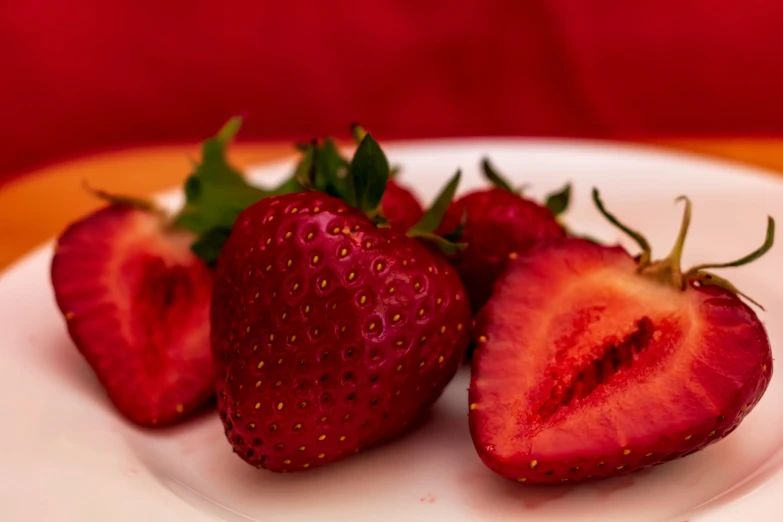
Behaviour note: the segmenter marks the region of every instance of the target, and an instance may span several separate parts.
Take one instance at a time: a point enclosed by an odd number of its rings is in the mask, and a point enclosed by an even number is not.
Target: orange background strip
[[[130,149],[91,156],[57,164],[31,172],[0,186],[0,269],[4,268],[43,242],[57,235],[67,224],[103,204],[83,190],[83,182],[111,192],[137,196],[144,196],[159,191],[180,186],[190,171],[190,158],[199,157],[199,147],[194,146],[165,146]],[[699,153],[763,167],[783,173],[783,139],[725,139],[717,140],[696,139],[661,141],[645,144]],[[241,168],[290,157],[294,154],[291,144],[268,144],[238,143],[231,147],[231,160]]]

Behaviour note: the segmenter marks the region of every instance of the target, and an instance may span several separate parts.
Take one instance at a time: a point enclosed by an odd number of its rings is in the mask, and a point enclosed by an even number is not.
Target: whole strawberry
[[[461,197],[451,205],[439,229],[444,234],[460,228],[459,240],[467,245],[464,251],[453,259],[453,263],[458,270],[468,292],[473,312],[477,313],[490,297],[494,283],[504,271],[510,252],[521,254],[543,239],[565,236],[565,231],[555,217],[567,207],[570,185],[560,193],[548,197],[548,206],[543,206],[518,194],[491,166],[487,160],[483,160],[483,171],[495,187],[471,192]]]
[[[735,262],[693,267],[683,273],[679,263],[690,217],[688,200],[680,235],[668,258],[652,262],[650,248],[643,236],[627,228],[605,211],[596,191],[595,201],[606,217],[634,238],[643,250],[637,259],[619,247],[606,247],[581,239],[552,240],[511,261],[493,296],[479,316],[470,390],[470,428],[475,447],[486,466],[503,476],[530,484],[547,484],[613,477],[682,457],[702,449],[731,433],[762,397],[772,375],[772,358],[768,337],[756,314],[740,299],[741,294],[731,283],[706,270],[712,268],[739,266],[760,257],[773,245],[774,223],[770,217],[766,242],[760,249]]]
[[[369,134],[363,139],[350,166],[348,198],[354,205],[315,191],[262,200],[241,214],[219,258],[212,308],[212,344],[217,373],[218,406],[229,442],[240,457],[252,465],[278,471],[304,470],[336,461],[402,433],[428,410],[454,375],[465,352],[471,317],[464,289],[455,271],[438,255],[408,235],[376,224],[389,170],[385,156]],[[430,212],[413,234],[438,241],[429,231],[436,228]]]

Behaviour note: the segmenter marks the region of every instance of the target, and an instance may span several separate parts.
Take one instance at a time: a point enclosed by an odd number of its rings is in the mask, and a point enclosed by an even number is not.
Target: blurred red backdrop
[[[346,135],[348,122],[358,120],[384,139],[476,135],[542,135],[628,138],[658,136],[783,135],[783,30],[783,3],[767,0],[722,1],[718,0],[477,0],[473,1],[403,0],[300,2],[173,0],[75,0],[0,1],[0,95],[3,105],[0,120],[0,176],[61,158],[101,149],[159,141],[197,141],[211,134],[233,113],[247,117],[242,139],[301,139],[324,134]]]

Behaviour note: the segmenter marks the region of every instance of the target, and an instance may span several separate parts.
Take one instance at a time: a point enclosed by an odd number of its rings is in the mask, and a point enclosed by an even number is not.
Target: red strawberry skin
[[[439,229],[440,233],[448,233],[456,228],[465,213],[467,218],[460,241],[468,246],[454,262],[466,287],[474,313],[478,312],[490,297],[492,286],[504,271],[510,253],[522,254],[542,239],[563,237],[566,233],[550,210],[534,202],[499,188],[493,188],[470,193],[462,197],[451,205]]]
[[[381,204],[382,213],[389,222],[391,228],[403,232],[405,232],[412,228],[423,216],[423,210],[419,202],[412,192],[407,189],[393,180],[389,180]]]
[[[377,228],[362,213],[333,198],[317,193],[301,193],[266,199],[247,209],[239,218],[219,258],[212,310],[212,344],[216,363],[219,413],[234,451],[249,464],[277,471],[303,470],[333,462],[398,435],[425,413],[455,374],[466,349],[471,316],[464,289],[455,270],[416,241],[387,228]]]
[[[637,275],[635,261],[622,248],[601,246],[577,238],[551,241],[512,262],[477,321],[477,348],[473,358],[469,420],[472,436],[481,459],[489,468],[510,479],[543,484],[612,477],[688,455],[728,435],[754,407],[766,389],[772,374],[772,357],[767,334],[754,312],[733,294],[716,286],[687,287],[683,292]]]
[[[171,230],[159,214],[122,205],[113,205],[98,211],[71,225],[58,239],[51,269],[51,276],[57,303],[67,322],[68,331],[76,346],[93,369],[117,409],[129,419],[144,426],[161,426],[173,423],[200,406],[214,394],[214,372],[209,341],[209,310],[213,278],[211,270],[190,252],[189,245],[193,238],[190,234]]]

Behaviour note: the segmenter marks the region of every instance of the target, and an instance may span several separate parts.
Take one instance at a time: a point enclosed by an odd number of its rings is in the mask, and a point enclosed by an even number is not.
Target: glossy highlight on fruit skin
[[[278,471],[308,470],[341,459],[400,434],[425,413],[457,371],[466,349],[471,318],[465,291],[454,269],[415,240],[392,230],[375,226],[362,212],[322,193],[310,192],[265,199],[242,213],[219,259],[212,308],[212,343],[217,372],[218,406],[228,439],[237,454],[251,465]]]
[[[605,247],[580,239],[553,240],[510,262],[508,271],[496,287],[496,292],[478,319],[470,396],[470,425],[475,447],[486,466],[507,478],[529,483],[548,484],[616,476],[688,455],[728,435],[753,408],[767,388],[772,372],[771,352],[766,332],[753,311],[734,294],[717,286],[691,284],[683,292],[638,275],[636,261],[620,247]]]
[[[76,346],[93,369],[116,407],[129,419],[143,426],[162,426],[176,422],[201,405],[214,394],[214,372],[209,343],[209,310],[213,280],[212,273],[189,249],[194,235],[170,227],[158,212],[113,203],[68,227],[58,239],[51,268],[51,276],[57,303],[67,322],[68,331]]]
[[[440,233],[447,233],[457,228],[465,215],[466,219],[459,241],[468,244],[467,248],[452,261],[461,276],[470,297],[473,312],[477,313],[490,297],[493,285],[505,269],[510,253],[522,254],[542,239],[565,237],[565,231],[548,208],[499,187],[467,193],[452,204],[439,228]]]

